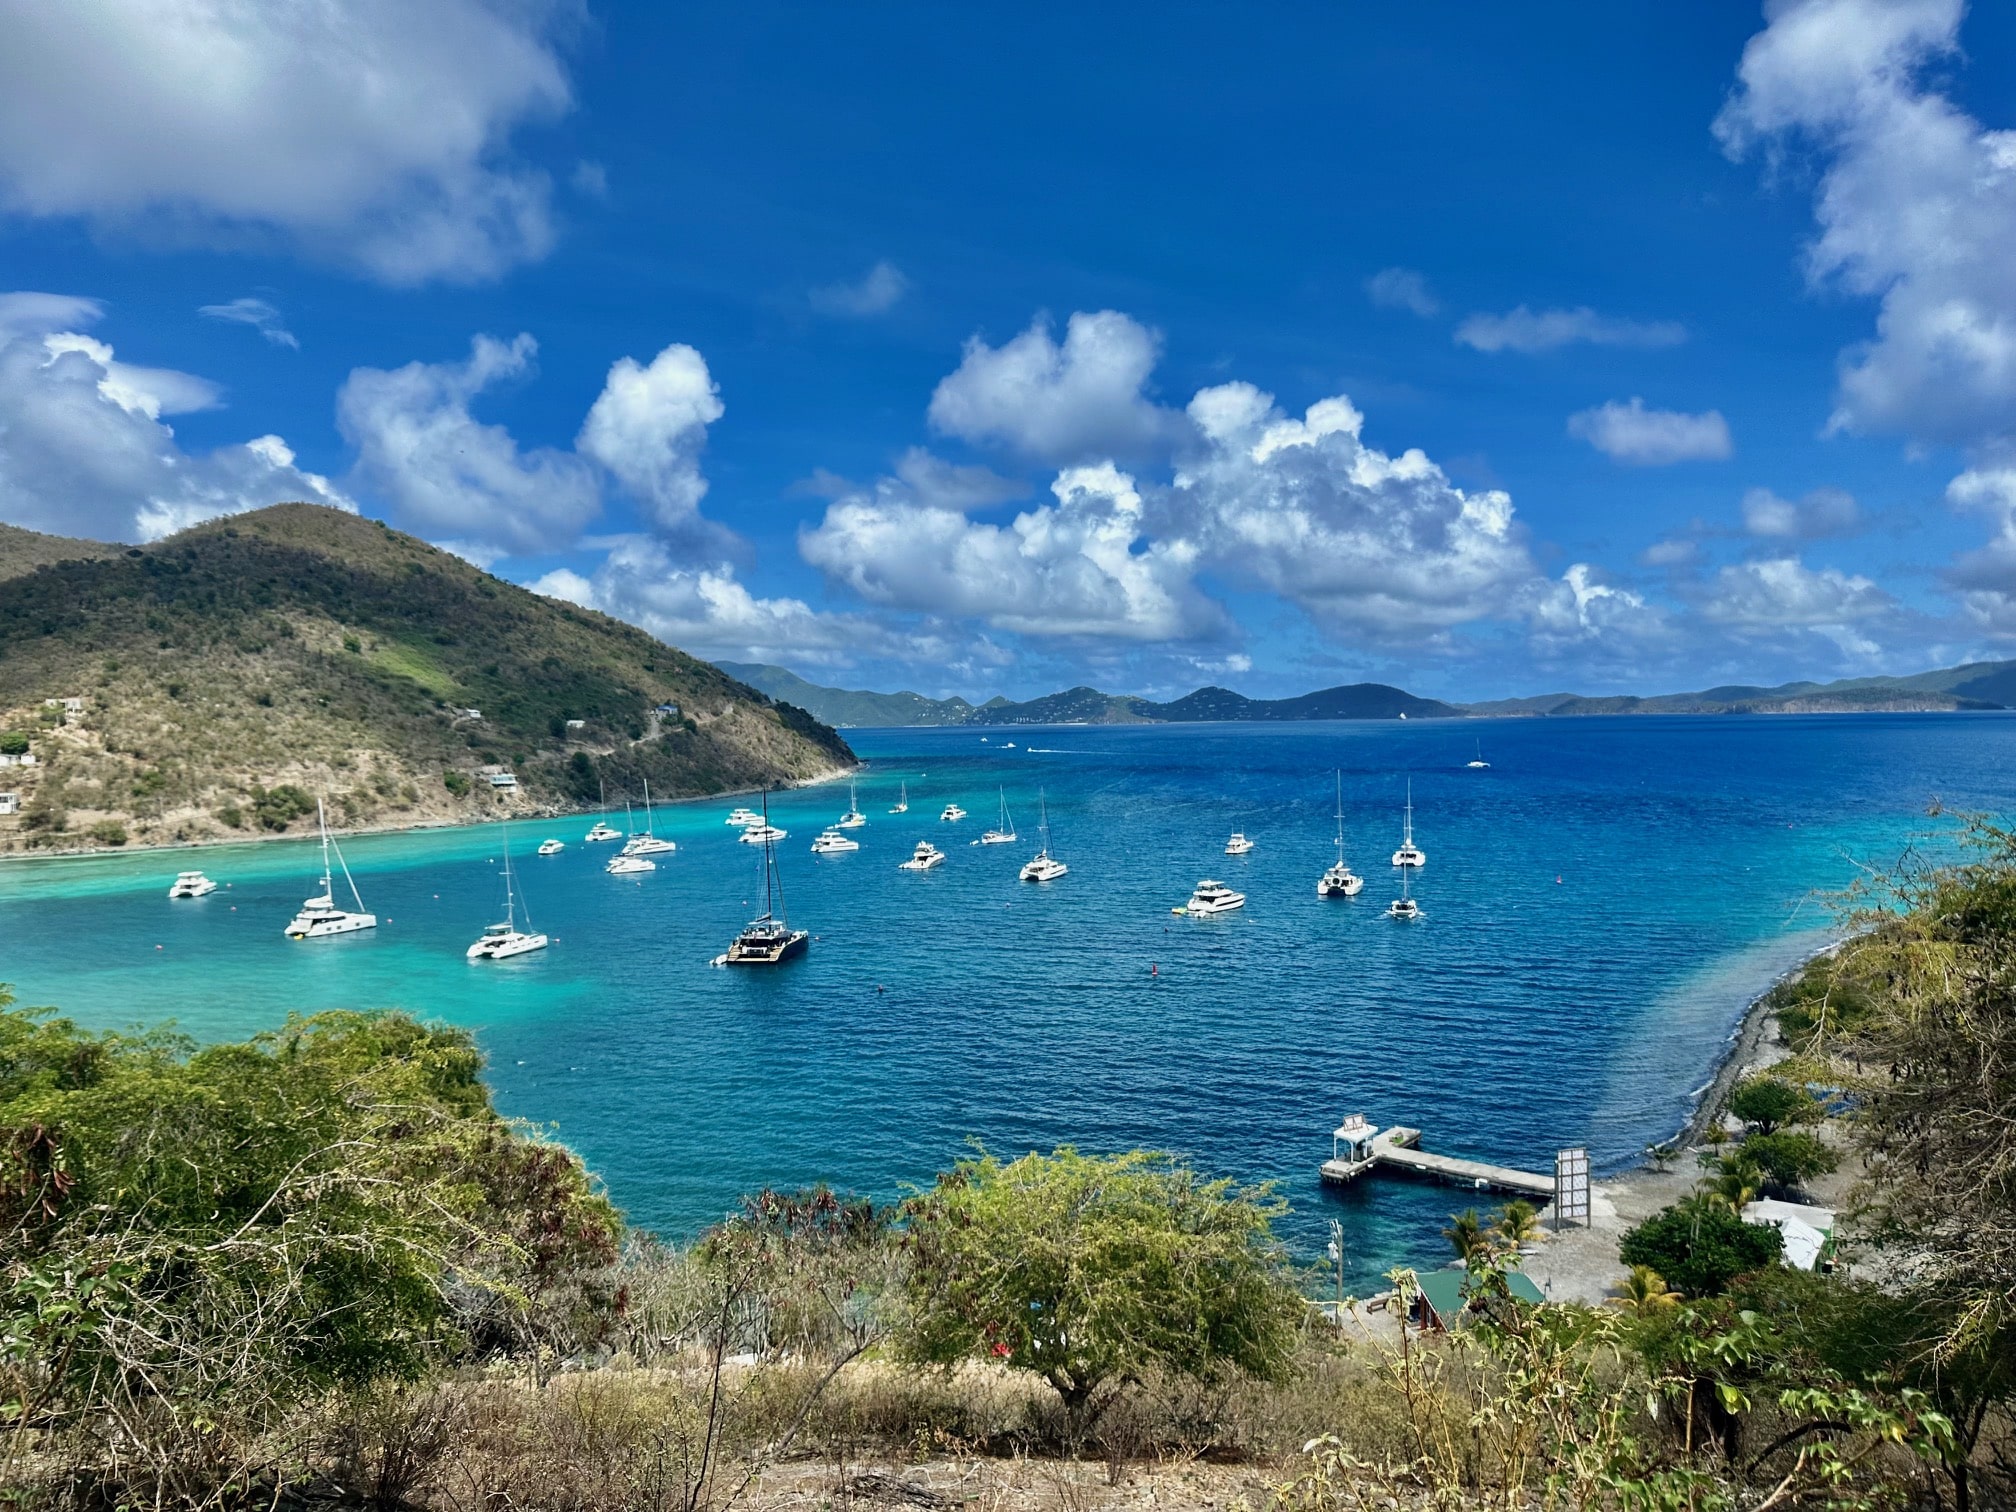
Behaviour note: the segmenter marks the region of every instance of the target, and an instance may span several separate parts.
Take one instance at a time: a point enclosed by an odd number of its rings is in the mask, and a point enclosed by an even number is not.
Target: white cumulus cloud
[[[1612,653],[1631,650],[1633,644],[1664,636],[1670,628],[1666,617],[1636,592],[1608,581],[1599,567],[1584,562],[1571,565],[1558,580],[1535,587],[1526,609],[1534,642],[1543,655],[1592,644]]]
[[[478,422],[470,407],[488,386],[529,373],[538,344],[522,333],[508,344],[487,336],[475,337],[467,362],[411,363],[394,370],[355,368],[338,392],[337,413],[340,431],[357,452],[357,479],[392,504],[399,523],[429,536],[469,545],[472,555],[545,552],[569,544],[600,510],[600,486],[591,465],[571,452],[550,448],[521,449],[505,427]]]
[[[1193,586],[1196,550],[1184,540],[1145,540],[1143,500],[1132,477],[1106,462],[1064,469],[1051,485],[1055,503],[1026,510],[1005,526],[973,521],[957,508],[925,500],[895,481],[836,501],[817,526],[801,534],[800,549],[806,560],[871,603],[892,608],[982,620],[992,627],[1038,637],[1096,637],[1150,641],[1216,638],[1230,630],[1223,609]]]
[[[1416,270],[1403,267],[1391,267],[1380,270],[1365,281],[1365,291],[1371,303],[1381,308],[1406,310],[1422,318],[1431,318],[1440,313],[1442,306],[1430,288],[1424,275]]]
[[[725,410],[701,353],[689,345],[673,344],[662,349],[647,367],[626,356],[615,363],[577,438],[577,449],[612,473],[665,529],[679,529],[691,523],[708,488],[699,463],[709,425],[721,417]]]
[[[184,451],[163,416],[215,405],[217,388],[192,374],[119,362],[108,343],[68,328],[100,319],[98,302],[71,296],[21,293],[0,295],[0,519],[50,533],[119,540],[151,540],[208,518],[294,500],[355,507],[327,478],[297,467],[294,453],[280,437],[270,435],[200,453]]]
[[[546,251],[552,239],[547,177],[511,160],[509,138],[522,124],[555,118],[572,103],[567,76],[550,38],[575,8],[564,0],[319,0],[261,5],[247,0],[65,0],[0,6],[0,56],[6,59],[6,87],[0,90],[0,205],[23,215],[82,218],[96,225],[235,244],[267,236],[396,284],[489,278]]]
[[[1860,622],[1887,617],[1899,608],[1896,600],[1867,577],[1830,568],[1814,571],[1793,556],[1725,565],[1713,576],[1700,610],[1709,621],[1741,630],[1779,630],[1791,628],[1840,631]]]
[[[1842,354],[1833,423],[1837,428],[1898,433],[1920,441],[1977,445],[2016,436],[2016,185],[2016,130],[1986,128],[1927,80],[1930,69],[1958,56],[1961,0],[1800,0],[1769,7],[1769,25],[1747,43],[1739,70],[1739,86],[1714,125],[1727,152],[1739,158],[1762,148],[1776,157],[1809,146],[1824,164],[1814,201],[1819,233],[1806,251],[1812,281],[1881,300],[1874,338]]]
[[[1741,505],[1745,528],[1752,536],[1801,540],[1815,540],[1851,534],[1863,523],[1854,497],[1839,488],[1825,487],[1813,490],[1796,501],[1785,499],[1766,488],[1753,488],[1744,495]]]
[[[1640,321],[1603,316],[1588,306],[1534,310],[1523,304],[1504,314],[1475,313],[1459,324],[1454,340],[1488,354],[1504,351],[1535,353],[1578,343],[1619,347],[1658,348],[1681,344],[1688,337],[1684,326],[1672,321]]]
[[[938,431],[969,441],[1002,443],[1039,461],[1061,463],[1152,455],[1172,436],[1174,417],[1143,395],[1161,349],[1159,335],[1118,311],[1071,314],[1061,346],[1053,337],[1049,322],[1043,318],[997,349],[976,336],[967,342],[960,367],[939,383],[929,406],[929,420]]]
[[[1645,408],[1642,398],[1634,396],[1626,405],[1613,401],[1572,415],[1567,422],[1568,435],[1583,440],[1620,463],[1639,466],[1664,466],[1686,461],[1726,459],[1733,454],[1733,440],[1725,418],[1716,409],[1698,414]]]

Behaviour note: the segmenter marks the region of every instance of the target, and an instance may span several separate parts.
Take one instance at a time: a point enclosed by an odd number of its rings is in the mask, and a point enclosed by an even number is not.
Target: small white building
[[[519,784],[514,773],[503,767],[490,766],[479,769],[478,775],[488,782],[493,789],[504,790],[515,790]]]
[[[0,754],[0,768],[31,767],[38,765],[37,757],[33,751],[19,754]]]
[[[459,718],[476,721],[480,721],[483,717],[480,709],[474,708],[464,708],[455,711]]]
[[[44,707],[61,709],[67,717],[82,714],[84,706],[83,697],[71,696],[69,697],[48,698],[44,700]]]
[[[1759,1199],[1746,1204],[1740,1213],[1746,1223],[1777,1228],[1783,1240],[1782,1255],[1785,1264],[1810,1272],[1830,1261],[1836,1220],[1835,1211],[1808,1205],[1769,1199]]]
[[[586,721],[583,719],[569,719],[565,721],[565,728],[570,731],[581,730],[585,728]]]
[[[17,791],[0,792],[0,816],[8,816],[17,815],[20,811],[20,796]]]

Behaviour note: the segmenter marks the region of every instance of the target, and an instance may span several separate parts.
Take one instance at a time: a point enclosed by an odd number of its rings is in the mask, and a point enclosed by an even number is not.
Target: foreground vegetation
[[[18,572],[7,561],[25,533],[0,538],[0,752],[32,748],[37,765],[0,771],[0,787],[20,793],[21,816],[0,818],[0,849],[242,838],[313,825],[313,794],[326,794],[339,824],[443,822],[497,814],[501,800],[483,769],[508,768],[519,781],[512,801],[551,808],[637,798],[646,779],[659,799],[790,782],[853,763],[852,753],[831,729],[624,623],[522,589],[385,525],[321,506],[287,505],[209,523],[144,548],[116,549],[40,536]],[[68,698],[82,705],[67,713],[44,702]]]
[[[1597,1308],[1519,1302],[1508,1279],[1533,1214],[1452,1223],[1470,1295],[1462,1326],[1447,1334],[1403,1326],[1422,1284],[1414,1271],[1341,1320],[1310,1305],[1272,1232],[1279,1201],[1152,1154],[971,1156],[893,1210],[820,1192],[753,1195],[739,1215],[682,1249],[629,1233],[571,1154],[494,1115],[467,1035],[390,1015],[326,1014],[242,1045],[199,1048],[165,1035],[95,1035],[40,1013],[0,1010],[0,1502],[26,1507],[265,1506],[311,1499],[380,1507],[722,1508],[771,1496],[893,1499],[928,1508],[978,1496],[864,1468],[977,1457],[1101,1464],[1117,1486],[1145,1462],[1236,1461],[1250,1467],[1248,1506],[1324,1512],[1366,1505],[1736,1509],[2007,1505],[2016,1491],[2010,1411],[2016,1351],[2016,841],[1980,825],[1969,865],[1907,877],[1849,945],[1782,990],[1776,1005],[1800,1056],[1730,1099],[1740,1126],[1693,1197],[1633,1233],[1616,1303]],[[1815,1083],[1845,1089],[1847,1154],[1863,1180],[1849,1271],[1815,1276],[1776,1264],[1774,1236],[1736,1219],[1746,1191],[1802,1167],[1787,1132],[1811,1136]],[[1060,1470],[1050,1505],[1077,1512],[1094,1493]]]

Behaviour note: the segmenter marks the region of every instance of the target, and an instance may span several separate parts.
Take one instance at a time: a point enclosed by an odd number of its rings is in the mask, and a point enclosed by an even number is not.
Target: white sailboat
[[[1050,829],[1047,822],[1047,805],[1043,792],[1039,788],[1039,832],[1041,847],[1034,857],[1020,870],[1020,879],[1026,882],[1048,882],[1066,874],[1069,868],[1050,854]]]
[[[907,799],[907,780],[899,785],[899,802],[890,808],[889,813],[894,814],[899,814],[907,812],[909,807]]]
[[[1399,899],[1393,900],[1386,912],[1386,916],[1394,920],[1411,921],[1425,917],[1417,902],[1411,898],[1409,887],[1410,873],[1404,867],[1401,872],[1402,882],[1402,895]]]
[[[630,856],[651,856],[676,852],[676,842],[654,836],[653,811],[649,792],[648,779],[643,782],[646,814],[646,829],[640,834],[631,834],[623,848],[623,854]]]
[[[1426,856],[1414,842],[1411,825],[1411,778],[1407,786],[1407,797],[1402,845],[1392,855],[1391,864],[1396,867],[1404,868],[1425,866]]]
[[[1484,760],[1481,755],[1481,738],[1476,744],[1476,758],[1466,763],[1467,768],[1475,770],[1489,769],[1490,763]]]
[[[366,911],[340,850],[328,833],[324,806],[319,796],[317,805],[323,860],[320,893],[305,900],[300,911],[284,930],[287,937],[293,939],[324,938],[374,928],[379,924],[376,915]],[[336,866],[341,868],[356,905],[355,910],[342,910],[335,905],[333,894],[332,850]]]
[[[855,782],[850,778],[850,796],[849,809],[837,822],[837,828],[848,829],[863,827],[866,823],[865,815],[859,811]]]
[[[791,928],[785,911],[783,891],[773,843],[765,841],[763,859],[766,910],[738,933],[726,953],[715,959],[714,964],[729,966],[776,965],[804,954],[809,948],[809,930]],[[780,835],[784,833],[767,824],[767,791],[759,831]]]
[[[190,899],[203,897],[217,889],[217,884],[200,871],[184,871],[179,873],[167,893],[169,899]]]
[[[647,857],[619,853],[611,858],[605,865],[605,872],[612,875],[632,875],[657,870],[657,863]]]
[[[516,897],[509,848],[508,826],[503,826],[502,851],[507,914],[503,921],[486,927],[479,939],[466,950],[465,957],[469,960],[501,960],[548,948],[549,936],[530,930],[531,921],[527,910],[527,929],[522,931],[517,928],[518,901]]]
[[[1012,843],[1017,837],[1005,803],[1005,787],[1000,790],[1000,807],[997,827],[984,832],[976,843],[984,845]]]
[[[1343,819],[1341,803],[1341,770],[1336,774],[1337,790],[1336,823],[1336,862],[1323,873],[1316,886],[1317,896],[1325,898],[1348,898],[1356,895],[1363,887],[1363,880],[1352,872],[1345,860],[1343,838]]]

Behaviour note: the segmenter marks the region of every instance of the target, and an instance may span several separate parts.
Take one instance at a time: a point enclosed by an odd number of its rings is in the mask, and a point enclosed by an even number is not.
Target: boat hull
[[[465,957],[471,961],[508,959],[548,948],[550,942],[548,935],[540,934],[522,934],[498,940],[480,940],[468,949]]]
[[[1050,881],[1067,874],[1068,866],[1060,862],[1032,862],[1021,868],[1020,877],[1022,881],[1040,883]]]
[[[376,928],[378,923],[376,916],[371,914],[345,913],[335,917],[325,917],[309,920],[298,917],[285,928],[285,937],[298,940],[328,938]]]
[[[781,940],[747,944],[738,939],[721,959],[721,964],[729,966],[764,966],[777,965],[805,955],[809,947],[809,932],[797,929]]]

